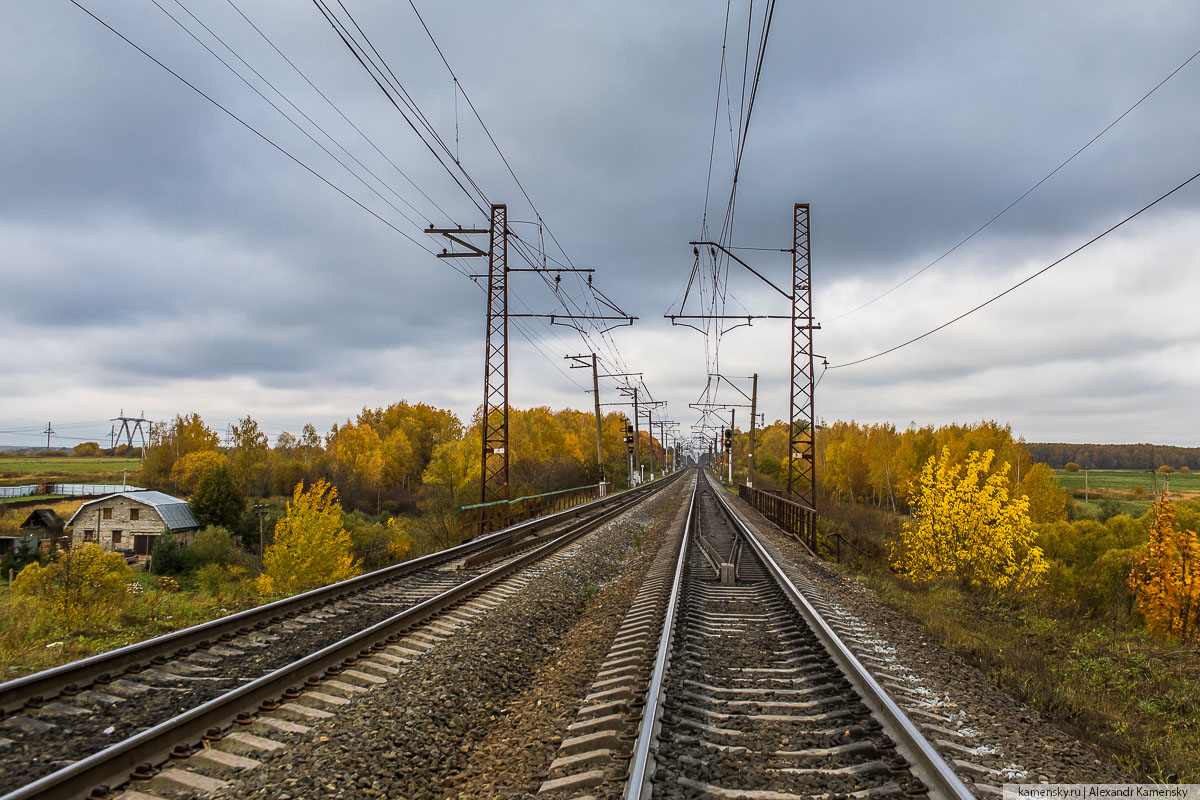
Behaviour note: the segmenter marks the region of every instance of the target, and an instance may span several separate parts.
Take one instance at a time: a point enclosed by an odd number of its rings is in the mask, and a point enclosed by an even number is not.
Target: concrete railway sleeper
[[[855,797],[926,796],[940,800],[968,800],[970,792],[791,582],[709,479],[701,476],[691,503],[688,525],[672,565],[672,581],[651,578],[646,591],[657,599],[629,612],[634,630],[615,644],[606,667],[613,679],[636,674],[639,681],[614,684],[625,695],[593,698],[592,707],[581,712],[572,753],[560,750],[559,771],[541,786],[547,800],[583,796],[639,798],[744,798],[748,800],[790,800],[843,794]],[[615,726],[612,718],[623,711],[600,701],[629,705],[638,719]]]
[[[221,785],[214,774],[245,768],[254,752],[275,748],[269,737],[271,730],[298,730],[306,720],[321,719],[396,671],[395,666],[418,656],[522,588],[529,569],[554,557],[566,546],[658,492],[673,481],[670,477],[637,490],[554,515],[564,528],[562,535],[546,543],[541,536],[532,551],[505,555],[498,565],[457,578],[455,585],[414,602],[361,598],[339,614],[360,620],[354,633],[253,679],[240,677],[235,688],[190,707],[168,687],[176,715],[71,763],[54,765],[57,771],[19,787],[8,786],[1,800],[25,798],[122,797],[139,800],[152,780],[166,792],[206,792]],[[299,639],[300,627],[291,631],[281,628],[243,630],[165,662],[81,692],[114,709],[133,707],[181,678],[199,681],[224,675],[215,665],[232,650],[277,648],[281,641]],[[468,551],[458,548],[440,561],[442,567],[486,548],[507,547],[515,537],[512,531],[498,532]],[[297,627],[319,623],[332,606],[286,620]],[[193,770],[159,766],[172,759],[193,761],[201,768]],[[361,621],[363,610],[374,607],[388,610],[384,619]],[[54,710],[66,728],[74,718],[90,715]],[[15,714],[4,721],[23,719],[45,722],[38,715]],[[132,780],[134,788],[121,793],[109,791]],[[57,699],[39,707],[69,706]],[[96,698],[111,691],[111,700]]]

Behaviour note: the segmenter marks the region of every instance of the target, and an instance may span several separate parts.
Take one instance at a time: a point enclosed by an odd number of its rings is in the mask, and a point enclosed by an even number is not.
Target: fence
[[[815,552],[817,547],[816,510],[804,504],[785,498],[779,494],[757,489],[739,484],[739,497],[787,532],[809,545]]]
[[[44,483],[31,485],[0,487],[0,498],[15,498],[42,495],[77,496],[91,497],[109,494],[120,491],[142,491],[142,487],[116,484],[65,484]]]
[[[482,534],[501,529],[526,520],[565,509],[575,505],[602,497],[605,484],[599,484],[522,497],[509,501],[499,501],[461,507],[461,524],[460,543]]]
[[[72,496],[93,496],[109,494],[121,491],[144,491],[144,488],[123,484],[46,484],[47,488],[52,490],[45,493]]]

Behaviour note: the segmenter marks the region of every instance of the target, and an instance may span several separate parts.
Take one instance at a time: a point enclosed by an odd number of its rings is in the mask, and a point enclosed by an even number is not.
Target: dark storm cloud
[[[69,5],[10,6],[0,13],[0,73],[6,78],[6,123],[0,135],[0,268],[10,301],[0,311],[0,329],[62,346],[46,369],[144,381],[248,379],[286,390],[346,383],[437,386],[437,375],[406,375],[442,361],[456,378],[445,396],[463,394],[459,373],[477,382],[483,299],[478,288],[347,200]],[[735,240],[742,244],[787,247],[792,202],[812,201],[814,273],[821,288],[852,279],[880,287],[935,258],[1042,177],[1190,54],[1200,10],[1169,3],[871,4],[781,4],[777,13],[741,175]],[[425,4],[421,10],[521,180],[577,265],[597,267],[597,285],[642,321],[617,336],[634,367],[682,387],[683,352],[703,371],[700,341],[665,334],[661,316],[684,283],[693,259],[687,241],[699,235],[713,118],[724,5]],[[321,101],[224,3],[195,1],[190,7],[419,211],[365,178],[416,222],[409,224],[225,70],[150,4],[95,7],[97,12],[307,164],[430,248],[418,230],[428,223],[478,223],[482,219],[312,10],[276,0],[239,4],[442,208],[435,208]],[[1195,171],[1200,62],[1186,69],[1072,164],[930,275],[979,277],[981,293],[993,273],[1016,264],[1046,263]],[[362,2],[351,8],[445,139],[455,142],[455,88],[406,5]],[[492,201],[508,201],[515,221],[534,217],[459,95],[457,149]],[[853,317],[824,340],[845,353],[893,343],[921,318],[946,318],[932,283],[895,299],[914,306],[914,318],[876,329]],[[1163,350],[1171,335],[1111,329],[1092,342],[1055,334],[1035,364],[1068,363],[1099,346],[1116,358]],[[916,374],[933,383],[986,372],[967,355],[917,370],[907,360],[845,376],[847,388],[866,390]],[[582,405],[574,386],[522,342],[513,355],[543,397]],[[726,109],[721,107],[709,218],[717,229],[728,194],[729,150]],[[964,330],[960,352],[1009,370],[1028,357]],[[556,300],[530,275],[515,275],[513,290],[533,311],[557,311]],[[755,253],[755,263],[785,284],[787,257]],[[1135,391],[1122,381],[1097,386],[1081,372],[1075,384],[1097,395]],[[579,339],[556,329],[547,359],[579,349]],[[732,283],[745,306],[766,301],[744,274]],[[743,23],[736,5],[729,55],[736,62]],[[1172,199],[1175,212],[1196,208],[1200,192]],[[695,387],[671,397],[681,418]],[[120,343],[142,347],[137,359],[121,354]],[[1129,370],[1140,381],[1152,374],[1141,364]],[[522,236],[536,241],[536,227],[517,226]]]

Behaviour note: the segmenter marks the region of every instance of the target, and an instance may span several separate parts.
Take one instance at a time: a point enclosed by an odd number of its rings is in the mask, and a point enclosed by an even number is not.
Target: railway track
[[[187,757],[205,736],[215,742],[235,719],[261,733],[298,727],[386,676],[397,661],[416,656],[520,588],[520,572],[551,557],[568,544],[644,500],[671,482],[669,478],[634,490],[516,526],[430,556],[38,674],[0,685],[0,742],[8,750],[0,768],[1,800],[32,798],[108,797],[107,787],[125,784],[131,773],[145,778],[170,756]],[[37,753],[38,759],[14,757],[20,753]]]
[[[691,522],[677,571],[671,606],[676,614],[665,622],[626,790],[627,799],[710,796],[785,799],[842,794],[863,798],[922,794],[942,800],[970,798],[969,791],[847,648],[733,512],[719,487],[706,478],[698,487]],[[714,556],[729,560],[714,564]]]
[[[588,794],[639,800],[650,798],[718,798],[726,800],[777,800],[837,796],[864,798],[903,796],[966,800],[973,796],[838,637],[729,506],[722,489],[700,473],[680,546],[664,562],[630,611],[584,707],[538,795],[549,800]]]

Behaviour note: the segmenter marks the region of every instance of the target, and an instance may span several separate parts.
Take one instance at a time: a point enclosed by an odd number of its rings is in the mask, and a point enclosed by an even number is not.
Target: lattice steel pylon
[[[482,446],[481,503],[510,500],[509,477],[508,335],[507,282],[507,205],[492,204],[490,217],[489,256],[485,353],[484,399],[482,414]],[[507,527],[507,504],[500,513],[505,518],[496,520],[497,527]]]
[[[809,222],[809,204],[798,203],[794,205],[792,310],[791,319],[791,372],[789,425],[790,457],[786,495],[793,496],[812,510],[802,537],[808,539],[810,546],[815,546],[816,506],[814,371]]]

